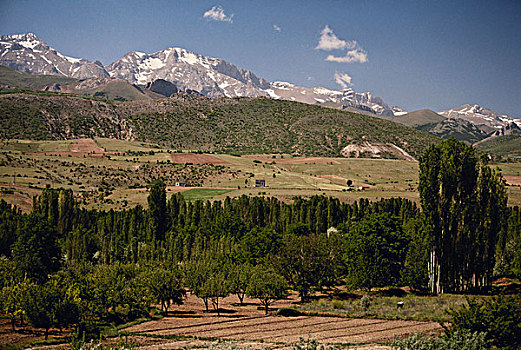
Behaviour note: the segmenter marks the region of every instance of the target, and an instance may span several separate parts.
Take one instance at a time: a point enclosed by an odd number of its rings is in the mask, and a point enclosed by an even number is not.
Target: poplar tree
[[[162,180],[158,180],[152,184],[150,189],[150,193],[147,199],[149,208],[150,222],[150,227],[153,235],[156,240],[163,240],[165,231],[167,224],[166,219],[167,221],[166,194],[166,185]]]
[[[485,157],[480,158],[472,147],[454,139],[450,139],[430,147],[420,159],[419,187],[421,206],[426,218],[426,223],[430,226],[431,246],[428,266],[429,270],[429,286],[432,293],[436,294],[451,291],[461,291],[490,285],[494,263],[495,248],[498,236],[503,224],[507,198],[504,181],[499,170],[492,170],[487,166]]]

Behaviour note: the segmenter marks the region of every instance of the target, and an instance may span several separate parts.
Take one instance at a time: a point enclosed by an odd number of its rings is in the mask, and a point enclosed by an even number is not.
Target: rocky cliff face
[[[92,63],[85,59],[72,58],[64,55],[57,51],[35,35],[31,33],[26,34],[12,35],[4,35],[0,36],[0,64],[16,70],[32,74],[47,75],[59,75],[81,79],[109,76],[107,72],[99,61]]]
[[[161,78],[174,84],[181,90],[195,90],[206,96],[212,97],[261,96],[268,95],[262,90],[269,86],[268,82],[249,71],[239,68],[221,59],[203,56],[180,48],[170,48],[150,54],[139,52],[130,52],[120,59],[106,67],[111,77],[125,79],[131,82],[143,85]]]

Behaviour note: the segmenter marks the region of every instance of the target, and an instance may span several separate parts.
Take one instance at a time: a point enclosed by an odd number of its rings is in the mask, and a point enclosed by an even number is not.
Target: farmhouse
[[[263,179],[256,179],[255,182],[255,187],[265,187],[265,180]]]

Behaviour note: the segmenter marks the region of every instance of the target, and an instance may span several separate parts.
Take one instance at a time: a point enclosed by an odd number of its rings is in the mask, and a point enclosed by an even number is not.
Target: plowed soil
[[[296,295],[292,294],[288,299],[276,302],[269,315],[265,315],[263,311],[258,309],[257,300],[245,300],[246,305],[242,306],[237,304],[237,297],[233,296],[227,297],[221,303],[222,307],[220,318],[215,312],[203,313],[204,307],[202,301],[194,296],[188,296],[184,305],[176,309],[163,319],[129,327],[125,331],[138,335],[145,335],[149,337],[184,336],[215,340],[218,339],[238,342],[242,347],[245,343],[252,348],[287,348],[289,344],[298,342],[301,338],[317,340],[321,343],[343,344],[357,346],[364,345],[363,349],[375,349],[382,348],[379,344],[391,341],[396,337],[402,337],[418,332],[437,332],[441,329],[437,323],[431,322],[367,319],[356,319],[337,317],[323,317],[309,316],[289,317],[275,316],[275,308],[294,305],[297,301]],[[151,349],[164,348],[179,348],[171,340],[168,344],[150,344],[147,348]]]
[[[506,179],[507,184],[515,186],[521,186],[521,176],[504,175],[505,181]]]

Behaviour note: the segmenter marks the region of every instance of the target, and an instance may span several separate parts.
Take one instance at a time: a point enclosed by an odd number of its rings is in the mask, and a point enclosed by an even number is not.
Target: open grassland
[[[360,159],[313,157],[300,158],[282,154],[267,154],[244,156],[217,154],[199,154],[162,148],[154,144],[99,138],[62,141],[37,141],[19,140],[1,141],[0,146],[0,197],[26,210],[30,209],[33,195],[37,194],[47,185],[72,189],[84,206],[91,208],[120,210],[140,204],[146,207],[147,185],[161,177],[169,188],[168,193],[183,192],[188,200],[208,200],[245,195],[273,196],[285,201],[290,201],[297,196],[328,195],[350,203],[362,197],[371,200],[401,196],[418,202],[418,163],[413,161],[382,159]],[[521,163],[501,163],[500,167],[507,181],[510,205],[519,205],[521,201]],[[254,187],[255,180],[264,179],[267,187]],[[175,187],[176,182],[186,183],[192,187]]]
[[[307,304],[298,306],[299,310],[312,314],[325,314],[363,318],[373,318],[386,319],[446,322],[450,321],[450,315],[446,312],[452,308],[458,308],[466,304],[466,296],[460,295],[447,294],[436,296],[419,296],[412,294],[408,294],[402,297],[392,296],[383,296],[377,295],[370,297],[371,302],[369,307],[365,309],[358,298],[322,298]],[[403,307],[397,308],[397,302],[403,302]]]

